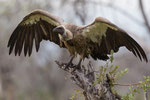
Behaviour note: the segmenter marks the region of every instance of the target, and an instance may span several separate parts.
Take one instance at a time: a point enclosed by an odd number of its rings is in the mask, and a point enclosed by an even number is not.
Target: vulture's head
[[[62,26],[57,26],[57,27],[53,29],[53,32],[59,35],[60,40],[67,41],[73,38],[73,36],[72,32],[71,32],[63,26],[61,25]]]

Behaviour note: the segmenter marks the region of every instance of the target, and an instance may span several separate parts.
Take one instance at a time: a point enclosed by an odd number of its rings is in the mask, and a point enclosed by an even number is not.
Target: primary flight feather
[[[96,18],[94,22],[86,26],[79,26],[71,24],[67,24],[60,18],[50,14],[47,12],[40,10],[35,10],[23,18],[23,19],[16,28],[12,34],[9,40],[8,45],[9,49],[9,53],[10,55],[14,49],[14,51],[15,55],[19,54],[19,57],[21,53],[23,48],[24,48],[24,53],[25,57],[27,54],[30,56],[32,52],[33,42],[35,42],[36,51],[38,51],[40,46],[40,42],[43,40],[48,40],[55,43],[61,47],[68,49],[69,52],[72,57],[69,63],[67,64],[70,64],[75,56],[78,54],[80,55],[79,67],[80,65],[82,60],[90,55],[95,59],[106,60],[109,58],[108,55],[112,49],[115,52],[117,52],[121,46],[124,46],[136,56],[140,58],[140,60],[144,60],[148,63],[148,60],[144,51],[140,45],[131,37],[123,30],[110,22],[107,20],[101,17]]]

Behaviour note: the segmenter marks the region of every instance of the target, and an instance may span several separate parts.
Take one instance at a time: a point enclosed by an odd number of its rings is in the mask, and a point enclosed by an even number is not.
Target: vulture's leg
[[[82,59],[81,57],[77,66],[77,70],[79,68],[80,70],[81,66]]]
[[[77,69],[81,69],[81,65],[82,59],[81,57],[78,64],[73,70],[73,72]]]
[[[75,56],[73,56],[70,60],[65,67],[66,70],[71,64],[72,66],[72,62]]]

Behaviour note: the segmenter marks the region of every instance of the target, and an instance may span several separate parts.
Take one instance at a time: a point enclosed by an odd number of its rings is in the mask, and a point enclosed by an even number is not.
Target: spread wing
[[[23,45],[24,47],[24,55],[26,56],[27,52],[29,56],[30,56],[32,52],[33,41],[35,41],[36,52],[37,51],[38,51],[40,46],[40,42],[43,40],[49,40],[59,45],[60,45],[60,41],[58,35],[58,34],[53,33],[52,30],[63,22],[61,19],[55,16],[51,15],[48,13],[44,11],[39,10],[35,10],[23,18],[23,19],[20,23],[16,28],[12,34],[9,40],[8,44],[9,50],[9,54],[11,54],[14,48],[15,55],[17,55],[18,53],[19,57],[22,51]]]
[[[108,54],[110,54],[110,51],[113,50],[115,51],[113,52],[117,52],[121,46],[124,46],[136,56],[138,56],[142,62],[142,59],[148,62],[146,55],[144,51],[140,45],[131,37],[123,30],[118,27],[107,20],[103,18],[99,17],[97,18],[96,18],[94,22],[91,24],[82,28],[82,35],[84,35],[84,36],[92,41],[94,48],[93,52],[91,54],[92,57],[96,59],[98,58],[101,59],[105,60],[108,59],[107,53]]]

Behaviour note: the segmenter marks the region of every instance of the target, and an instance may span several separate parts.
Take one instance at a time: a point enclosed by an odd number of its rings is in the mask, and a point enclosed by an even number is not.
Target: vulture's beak
[[[66,30],[62,27],[57,27],[53,29],[53,32],[56,33],[63,35],[65,31]]]

